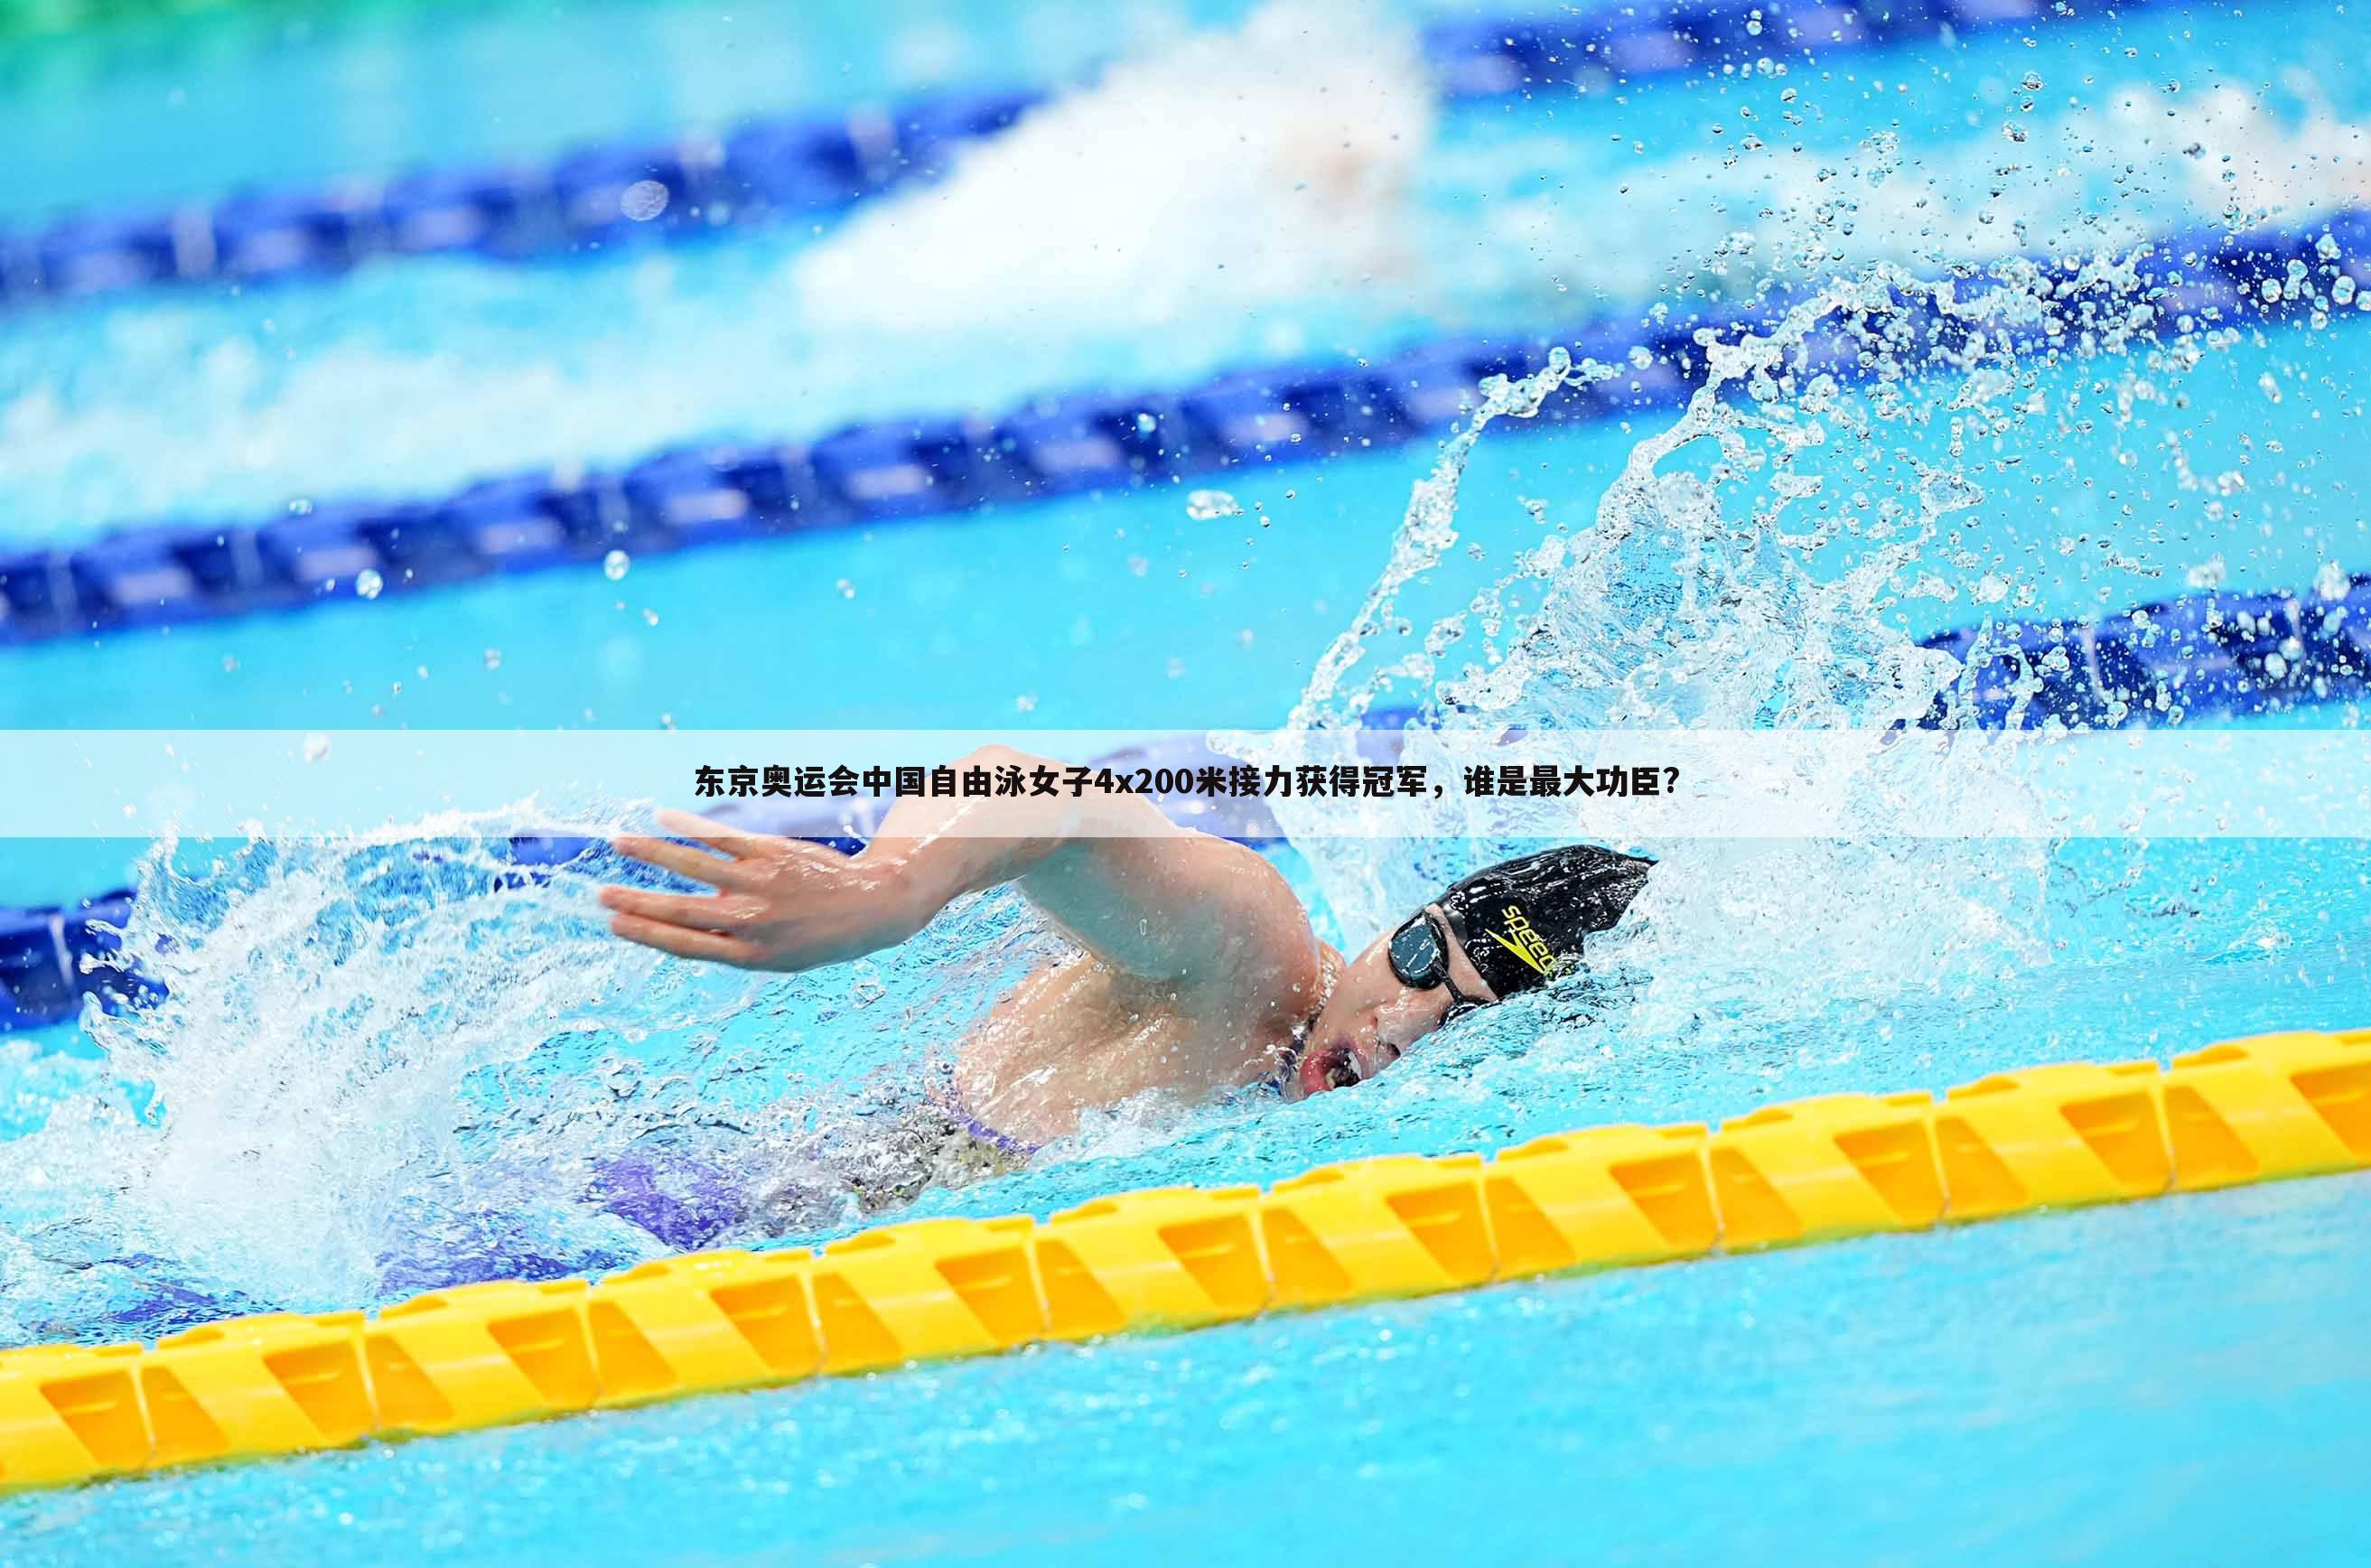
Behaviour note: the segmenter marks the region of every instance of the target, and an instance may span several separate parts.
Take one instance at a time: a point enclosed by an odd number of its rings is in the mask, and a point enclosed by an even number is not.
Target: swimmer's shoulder
[[[1255,849],[1241,844],[1217,839],[1209,850],[1201,917],[1209,922],[1206,956],[1179,992],[1179,1002],[1197,1015],[1210,1017],[1233,1030],[1288,1031],[1313,1016],[1324,990],[1331,951],[1317,938],[1304,905],[1280,870]]]

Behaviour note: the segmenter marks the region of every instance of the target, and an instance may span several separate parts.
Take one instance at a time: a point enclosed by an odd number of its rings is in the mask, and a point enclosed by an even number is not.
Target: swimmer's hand
[[[611,911],[610,929],[619,937],[672,954],[752,969],[794,972],[854,959],[908,940],[937,911],[919,906],[894,868],[801,840],[758,834],[687,813],[663,810],[656,820],[665,830],[709,847],[704,849],[665,839],[629,835],[612,841],[621,854],[716,889],[712,895],[688,895],[612,885],[600,890],[600,902]]]
[[[660,827],[692,843],[627,835],[614,842],[629,857],[715,888],[713,895],[695,896],[612,886],[601,892],[618,936],[676,955],[755,969],[800,971],[854,959],[906,941],[956,899],[1010,883],[1063,935],[1119,974],[1162,986],[1173,1003],[1203,1018],[1233,1073],[1245,1049],[1266,1061],[1316,1005],[1322,949],[1290,883],[1254,850],[1174,824],[1151,799],[1101,785],[1072,796],[899,797],[858,856],[675,812],[659,813]],[[1051,761],[992,744],[972,752],[957,767],[1059,767]]]

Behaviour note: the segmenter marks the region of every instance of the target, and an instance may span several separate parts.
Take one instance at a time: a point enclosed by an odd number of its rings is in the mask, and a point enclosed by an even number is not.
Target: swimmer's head
[[[1347,963],[1312,1028],[1290,1089],[1305,1095],[1357,1083],[1385,1068],[1427,1035],[1465,1013],[1546,984],[1579,962],[1583,936],[1612,929],[1643,885],[1652,861],[1580,844],[1505,861],[1457,882]]]

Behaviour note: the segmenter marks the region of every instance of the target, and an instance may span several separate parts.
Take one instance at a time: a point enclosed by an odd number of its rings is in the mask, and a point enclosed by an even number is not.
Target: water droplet
[[[2348,597],[2352,583],[2349,575],[2336,561],[2325,561],[2315,578],[2314,585],[2317,595],[2324,601],[2335,602]]]
[[[668,205],[669,193],[664,183],[652,179],[642,179],[627,186],[619,196],[619,207],[622,214],[631,221],[647,222],[659,216]]]
[[[1189,518],[1198,522],[1242,514],[1243,509],[1232,494],[1223,490],[1204,489],[1192,491],[1188,494],[1186,513]]]
[[[331,742],[326,734],[317,732],[307,733],[304,741],[302,751],[304,760],[308,764],[316,763],[329,756],[331,747]]]
[[[1015,710],[1022,713],[1035,711],[1038,699],[1035,693],[1019,695],[1014,698]]]
[[[607,580],[614,582],[621,580],[627,573],[630,566],[630,558],[627,552],[621,549],[613,549],[605,556],[603,562],[603,571]]]
[[[366,568],[359,572],[354,581],[354,591],[359,597],[367,600],[375,600],[383,590],[383,580],[380,573],[375,570]]]
[[[860,959],[850,965],[851,977],[849,991],[850,1009],[861,1010],[870,1007],[883,998],[887,993],[887,986],[881,977],[877,967],[872,961]]]
[[[655,627],[660,624],[660,617],[654,609],[647,607],[642,612],[647,626]]]
[[[1139,432],[1148,434],[1151,433],[1157,429],[1158,421],[1155,416],[1149,412],[1139,412],[1134,421]]]
[[[857,596],[857,588],[850,579],[842,578],[837,581],[836,588],[843,599],[851,600]]]
[[[503,662],[503,652],[498,648],[489,647],[483,651],[483,665],[488,671],[499,670]]]
[[[225,673],[236,673],[240,667],[238,659],[234,655],[225,655],[222,661],[222,667]]]

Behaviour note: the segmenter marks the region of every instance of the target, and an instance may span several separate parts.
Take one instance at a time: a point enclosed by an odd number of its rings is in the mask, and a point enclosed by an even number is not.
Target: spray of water
[[[1011,897],[970,902],[907,949],[860,967],[772,983],[665,962],[606,936],[589,890],[625,869],[611,859],[528,875],[499,852],[508,835],[549,826],[556,813],[523,808],[356,840],[157,847],[126,946],[170,991],[155,1008],[87,1019],[110,1078],[11,1146],[29,1176],[0,1222],[6,1263],[45,1311],[79,1327],[117,1315],[151,1324],[226,1305],[331,1306],[461,1278],[582,1270],[660,1250],[653,1232],[620,1216],[621,1185],[665,1209],[672,1239],[754,1234],[750,1194],[795,1188],[796,1228],[845,1223],[901,1162],[894,1108],[988,999],[1045,954],[1045,939]],[[2014,567],[1972,545],[2000,452],[2065,437],[2083,398],[2053,400],[2036,376],[2060,363],[2165,382],[2196,362],[2189,336],[2157,320],[2129,257],[2102,257],[2071,279],[2015,263],[1933,282],[1885,265],[1827,284],[1762,331],[1706,331],[1692,349],[1706,381],[1678,418],[1637,442],[1584,528],[1548,526],[1509,571],[1481,571],[1456,546],[1468,464],[1497,426],[1631,368],[1556,357],[1535,376],[1493,383],[1415,491],[1376,587],[1314,668],[1291,725],[1302,733],[1356,727],[1382,698],[1419,697],[1442,729],[1884,727],[1951,701],[1960,668],[1886,624],[1903,594],[1967,592]],[[2047,851],[2026,842],[1893,838],[1881,817],[1852,842],[1650,844],[1664,862],[1631,924],[1600,955],[1622,1001],[1501,1009],[1369,1088],[1385,1108],[1399,1092],[1522,1097],[1524,1076],[1588,1070],[1612,1047],[1697,1054],[1828,1048],[1926,998],[1979,1010],[1993,977],[2043,964]],[[1481,836],[1405,844],[1342,836],[1278,801],[1340,929],[1355,943],[1502,845]],[[1463,607],[1419,631],[1401,605],[1412,583],[1473,572]],[[1081,1148],[1141,1147],[1151,1125],[1132,1110],[1087,1129]],[[1870,385],[1852,389],[1828,369],[1838,329]],[[619,812],[557,813],[577,831],[607,832]],[[1439,742],[1423,727],[1407,738],[1418,761]]]
[[[1497,419],[1532,417],[1570,380],[1619,376],[1621,368],[1555,361],[1528,381],[1496,384],[1416,493],[1370,599],[1317,664],[1283,747],[1358,724],[1388,698],[1421,700],[1427,720],[1405,736],[1405,755],[1454,777],[1457,744],[1477,732],[1885,728],[1960,709],[1962,668],[1950,654],[1917,646],[1888,615],[1913,594],[1984,600],[2017,567],[1982,541],[1984,512],[2004,500],[1998,459],[2089,430],[2078,398],[2044,391],[2056,372],[2145,378],[2157,397],[2196,361],[2189,327],[2162,320],[2129,253],[2055,274],[2018,259],[1932,281],[1884,263],[1828,282],[1760,330],[1698,332],[1705,378],[1679,418],[1635,444],[1582,530],[1549,533],[1502,575],[1482,577],[1464,607],[1421,630],[1397,606],[1410,587],[1458,570],[1458,505],[1475,441]],[[1852,801],[1860,829],[1849,841],[1675,841],[1637,846],[1662,860],[1628,928],[1602,948],[1633,980],[1619,1022],[1545,1043],[1535,1070],[1617,1030],[1625,1049],[1736,1050],[1871,1021],[1916,995],[1974,1009],[1995,979],[2046,963],[2050,845],[2034,839],[1942,840],[1914,836],[1924,802],[1872,789]],[[1462,836],[1391,845],[1340,835],[1337,802],[1275,802],[1353,942],[1385,928],[1450,879],[1515,848],[1472,806]],[[1956,781],[2013,802],[2022,788],[2006,773]],[[1478,1030],[1538,1034],[1544,1020],[1510,1012]],[[1834,375],[1838,340],[1869,387],[1850,389]]]
[[[821,1198],[844,1197],[866,1172],[865,1121],[891,1076],[912,1080],[918,1055],[947,1055],[965,1020],[1043,947],[1009,897],[970,900],[950,912],[916,950],[817,976],[769,979],[671,962],[610,937],[592,893],[602,882],[652,879],[606,850],[558,868],[525,869],[509,856],[511,834],[640,828],[640,814],[539,805],[429,821],[360,837],[156,844],[145,859],[124,953],[166,990],[147,1006],[83,1019],[103,1061],[9,1149],[16,1181],[0,1211],[0,1252],[15,1302],[40,1316],[0,1327],[27,1339],[117,1320],[154,1326],[246,1304],[324,1309],[471,1278],[562,1274],[663,1251],[651,1222],[678,1244],[732,1228],[751,1192],[819,1153],[837,1159]]]
[[[552,825],[604,833],[619,813],[516,810],[357,840],[157,847],[125,947],[170,990],[156,1008],[86,1019],[105,1069],[9,1150],[20,1182],[0,1208],[9,1339],[249,1306],[341,1306],[450,1279],[594,1268],[660,1249],[609,1200],[631,1180],[729,1230],[741,1195],[788,1172],[812,1173],[808,1224],[828,1224],[885,1152],[878,1111],[954,1044],[969,1014],[1045,951],[1011,898],[967,903],[903,951],[854,969],[772,983],[664,962],[607,938],[588,899],[614,861],[527,875],[497,851],[508,835]],[[1446,729],[1879,728],[1951,702],[1962,672],[1889,626],[1888,611],[1920,594],[2017,607],[2031,571],[1982,539],[1981,514],[2026,480],[2016,466],[2066,441],[2111,439],[2122,415],[2155,403],[2227,338],[2160,319],[2126,253],[2104,253],[2071,279],[2013,261],[1912,272],[1884,262],[1827,281],[1765,330],[1711,332],[1683,354],[1706,382],[1678,418],[1638,442],[1581,528],[1548,525],[1508,571],[1482,571],[1456,548],[1470,462],[1498,424],[1637,366],[1555,359],[1536,376],[1492,385],[1414,493],[1375,589],[1318,663],[1290,722],[1301,732],[1353,728],[1385,699],[1418,698]],[[1974,1016],[1999,974],[2045,963],[2049,859],[2030,844],[1896,839],[1881,818],[1852,843],[1649,845],[1665,861],[1629,927],[1599,953],[1620,1006],[1550,997],[1477,1020],[1320,1116],[1387,1113],[1396,1095],[1516,1097],[1542,1073],[1584,1072],[1613,1052],[1832,1052],[1923,1001]],[[1498,846],[1486,836],[1401,845],[1323,832],[1290,801],[1280,806],[1340,930],[1355,944]],[[984,273],[881,287],[882,267],[951,264],[923,231],[929,201],[1002,190],[1014,177],[984,163],[936,195],[878,209],[800,284],[832,298],[952,298],[1018,278],[1039,259],[1022,240]],[[1075,232],[1061,298],[1146,321],[1170,308],[1137,261],[1088,264]],[[1237,248],[1138,235],[1199,288]],[[1082,1143],[1125,1153],[1155,1136],[1133,1111],[1091,1126]],[[1463,607],[1420,628],[1402,605],[1414,584],[1451,585]],[[1367,211],[1366,179],[1394,179],[1387,121],[1374,160],[1345,172],[1344,202]],[[1099,122],[1059,122],[1065,156],[1105,157]],[[1115,72],[1101,113],[1158,88]],[[1862,383],[1840,382],[1824,355],[1838,328]],[[1224,133],[1259,127],[1264,99],[1246,89]],[[1115,200],[1146,183],[1136,163],[1113,154]],[[2162,562],[2101,563],[2138,582]],[[1279,143],[1256,156],[1293,167],[1302,156]],[[1298,57],[1290,29],[1258,46]],[[1359,57],[1338,38],[1317,59]]]
[[[2192,223],[2239,232],[2264,224],[2299,225],[2371,201],[2371,126],[2339,110],[2319,77],[2300,68],[2287,73],[2288,111],[2263,95],[2169,79],[2135,80],[2068,97],[2062,62],[2018,79],[1997,116],[1964,138],[1907,154],[1897,132],[1878,132],[1844,156],[1802,143],[1810,101],[1779,76],[1741,86],[1711,129],[1723,156],[1605,159],[1583,172],[1566,139],[1542,137],[1529,146],[1444,144],[1425,165],[1431,189],[1500,188],[1476,220],[1490,236],[1459,286],[1555,300],[1574,289],[1617,300],[1649,296],[1678,272],[1709,292],[1750,293],[1775,278],[1816,282],[1883,260],[1928,272],[2013,255],[2134,247]]]
[[[1238,29],[1190,37],[1151,57],[1113,67],[1096,86],[1032,112],[1008,133],[964,151],[944,182],[873,206],[794,263],[791,273],[808,317],[874,338],[885,332],[934,339],[974,329],[985,306],[1003,318],[1058,323],[1066,335],[1157,331],[1224,305],[1266,306],[1408,272],[1406,200],[1438,115],[1435,94],[1411,29],[1389,21],[1375,6],[1296,3],[1264,6]]]
[[[1377,350],[1428,328],[1490,329],[1634,303],[1676,284],[1740,294],[1774,273],[1811,282],[1882,259],[1927,271],[2016,251],[2093,248],[2199,224],[2295,223],[2365,196],[2363,67],[2340,57],[2255,95],[2168,79],[2046,29],[2031,40],[2035,80],[1977,126],[1880,135],[1865,153],[1821,144],[1869,109],[1862,78],[1758,64],[1751,74],[1639,90],[1694,95],[1666,117],[1684,152],[1599,138],[1596,100],[1440,112],[1407,26],[1353,7],[1284,4],[1228,30],[1143,54],[1039,110],[936,185],[888,198],[814,236],[783,225],[697,250],[626,250],[594,267],[524,270],[423,259],[278,295],[264,324],[244,301],[170,290],[14,317],[0,348],[0,492],[8,538],[67,538],[140,516],[264,516],[299,496],[427,493],[544,461],[622,466],[678,441],[808,434],[948,403],[931,366],[961,363],[957,403],[1000,409],[1055,387],[1183,385],[1232,364],[1348,344]],[[2199,17],[2203,47],[2257,29],[2248,17]]]

